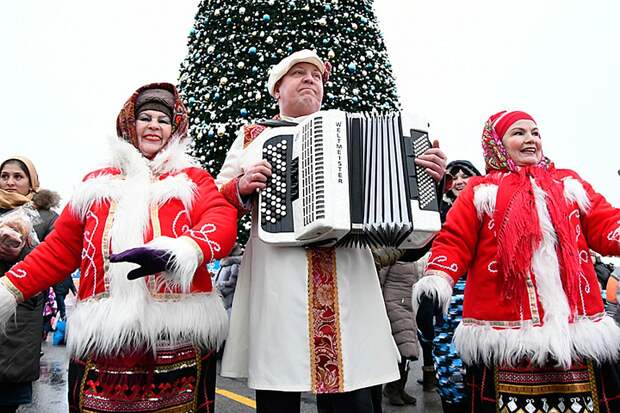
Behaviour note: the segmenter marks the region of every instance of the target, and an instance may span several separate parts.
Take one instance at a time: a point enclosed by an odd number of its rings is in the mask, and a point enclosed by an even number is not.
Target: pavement
[[[68,411],[67,400],[67,381],[68,355],[64,346],[54,346],[49,342],[44,342],[41,349],[45,353],[41,358],[41,377],[33,386],[33,403],[21,406],[18,412],[23,413],[64,413]],[[237,380],[225,378],[218,376],[217,381],[216,413],[247,413],[255,411],[254,402],[254,391],[248,388],[244,380]],[[383,403],[383,413],[416,413],[420,412],[435,413],[442,413],[439,397],[436,392],[428,393],[423,392],[416,380],[421,377],[421,367],[420,362],[414,362],[411,367],[406,390],[419,400],[416,406],[390,406],[385,399]],[[302,394],[301,413],[316,413],[316,398],[311,394]]]

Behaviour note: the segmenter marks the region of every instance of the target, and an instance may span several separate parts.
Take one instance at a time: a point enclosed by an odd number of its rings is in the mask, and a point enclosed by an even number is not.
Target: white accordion
[[[353,114],[335,110],[321,111],[307,117],[297,125],[267,128],[247,149],[253,152],[251,156],[254,160],[265,159],[272,165],[272,176],[258,197],[258,235],[263,242],[285,246],[299,246],[310,245],[354,247],[375,246],[391,246],[401,248],[418,248],[424,246],[441,228],[436,185],[425,169],[416,165],[413,160],[431,146],[425,130],[405,127],[399,113],[377,114]]]

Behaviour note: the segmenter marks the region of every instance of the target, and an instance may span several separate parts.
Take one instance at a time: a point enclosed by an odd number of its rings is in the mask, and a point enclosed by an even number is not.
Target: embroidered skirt
[[[620,379],[618,368],[612,363],[597,366],[590,362],[585,363],[575,363],[570,369],[521,367],[511,368],[497,367],[492,369],[481,366],[472,366],[467,368],[466,387],[468,409],[469,413],[513,413],[517,412],[540,413],[607,413],[620,412]]]
[[[214,409],[216,362],[214,351],[204,352],[189,344],[181,345],[158,345],[156,356],[152,351],[145,351],[117,357],[91,357],[84,359],[71,359],[69,366],[69,412],[152,412],[181,413],[189,412],[212,413]]]

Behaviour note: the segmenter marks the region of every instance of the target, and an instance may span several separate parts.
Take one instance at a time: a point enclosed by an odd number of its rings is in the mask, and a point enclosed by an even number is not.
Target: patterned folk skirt
[[[215,381],[216,376],[214,351],[202,352],[190,344],[176,345],[158,345],[156,356],[151,350],[115,357],[89,357],[85,359],[71,359],[69,367],[69,411],[101,413],[106,412],[121,412],[212,413],[214,409]]]
[[[569,370],[551,367],[537,368],[522,366],[514,368],[474,366],[467,367],[466,384],[468,411],[474,413],[607,413],[620,412],[620,377],[618,367],[611,363],[598,366],[589,361],[585,363],[574,363]]]

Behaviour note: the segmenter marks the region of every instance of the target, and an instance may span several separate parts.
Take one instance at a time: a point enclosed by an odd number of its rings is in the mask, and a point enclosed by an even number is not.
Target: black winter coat
[[[0,383],[22,383],[31,382],[38,379],[40,366],[39,362],[42,336],[42,312],[44,299],[42,294],[38,294],[24,302],[18,304],[15,318],[10,319],[6,327],[6,335],[0,335]],[[49,209],[50,205],[37,205],[42,221],[33,228],[41,242],[51,231],[58,215]],[[4,275],[16,262],[8,262],[0,260],[0,277]],[[32,249],[25,246],[20,255],[19,260],[23,259]],[[0,210],[0,215],[8,211]]]

